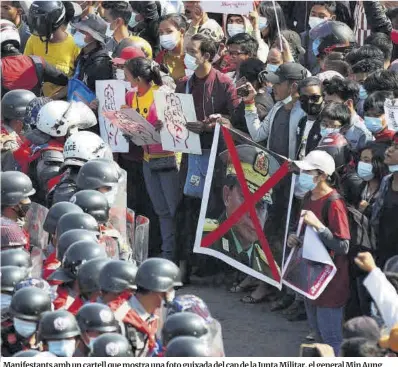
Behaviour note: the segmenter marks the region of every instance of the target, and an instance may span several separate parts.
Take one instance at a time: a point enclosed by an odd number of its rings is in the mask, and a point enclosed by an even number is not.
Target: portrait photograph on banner
[[[133,143],[139,146],[153,144],[160,144],[160,135],[150,123],[143,117],[137,112],[133,109],[126,108],[119,111],[103,112],[103,115],[125,135],[129,137]]]
[[[195,154],[202,154],[199,135],[188,130],[185,123],[197,120],[192,95],[188,94],[176,93],[161,91],[154,91],[154,97],[158,118],[164,123],[160,133],[162,144],[162,148],[169,151],[181,152]]]
[[[269,241],[271,231],[267,229],[277,226],[285,228],[285,223],[280,217],[278,222],[271,225],[267,221],[276,219],[273,213],[275,190],[281,189],[283,180],[288,174],[288,161],[261,147],[235,130],[217,125],[214,137],[206,179],[202,203],[195,241],[194,252],[209,255],[219,259],[236,269],[281,289],[281,275],[283,252],[282,242]]]
[[[96,80],[96,94],[98,101],[98,111],[99,109],[98,120],[100,129],[100,133],[103,140],[109,144],[113,152],[118,153],[127,153],[129,150],[129,141],[124,137],[122,132],[119,128],[103,115],[103,112],[118,111],[121,106],[125,104],[125,96],[126,90],[124,81],[116,80]]]

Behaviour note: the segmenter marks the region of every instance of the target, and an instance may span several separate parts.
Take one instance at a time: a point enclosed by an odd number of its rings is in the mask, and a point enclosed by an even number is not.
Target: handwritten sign
[[[169,92],[155,91],[154,94],[154,98],[158,117],[163,123],[163,127],[160,133],[162,144],[162,149],[171,151],[198,154],[202,154],[199,135],[190,131],[186,127],[186,123],[189,121],[196,121],[196,115],[192,95]]]
[[[155,129],[150,123],[137,112],[133,109],[124,109],[119,111],[103,112],[104,116],[121,131],[122,134],[126,135],[138,146],[154,144],[159,144],[161,141],[159,133]]]
[[[216,13],[229,14],[239,14],[246,15],[250,13],[254,9],[252,1],[201,1],[200,4],[201,8],[206,12]]]
[[[119,128],[106,118],[103,113],[107,112],[120,110],[120,107],[125,104],[125,96],[126,90],[124,81],[114,80],[103,80],[99,81],[96,81],[96,93],[99,104],[99,112],[98,116],[101,138],[111,146],[113,152],[125,153],[129,151],[129,143],[123,135]]]

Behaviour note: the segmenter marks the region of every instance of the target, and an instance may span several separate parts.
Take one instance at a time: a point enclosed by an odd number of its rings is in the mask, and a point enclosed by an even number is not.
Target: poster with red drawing
[[[105,117],[104,113],[120,110],[120,107],[125,104],[125,98],[126,90],[124,81],[116,80],[98,80],[96,83],[96,93],[99,105],[98,110],[99,111],[98,116],[101,138],[111,146],[113,152],[126,153],[129,151],[129,143],[123,135],[120,129],[109,119]]]
[[[192,95],[160,91],[154,91],[154,98],[158,117],[163,123],[163,127],[160,132],[162,147],[165,150],[176,152],[181,152],[195,154],[202,154],[199,135],[190,131],[186,128],[186,123],[189,122],[197,121],[196,116],[193,99]]]

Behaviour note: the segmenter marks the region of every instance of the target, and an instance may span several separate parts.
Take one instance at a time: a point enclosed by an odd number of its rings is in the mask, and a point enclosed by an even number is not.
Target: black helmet
[[[19,248],[20,249],[8,249],[0,252],[0,263],[2,267],[5,266],[14,266],[28,268],[32,267],[32,264],[30,254],[24,250]]]
[[[356,39],[354,33],[350,27],[346,24],[342,22],[336,21],[325,21],[317,26],[310,30],[310,36],[313,41],[314,39],[314,45],[313,49],[314,53],[318,52],[317,57],[319,53],[320,54],[328,54],[332,52],[344,52],[348,51],[354,47],[356,43]]]
[[[56,340],[72,338],[80,335],[80,331],[76,320],[73,314],[67,311],[63,310],[58,310],[56,311],[43,313],[39,323],[38,330],[38,336],[41,341],[50,340]]]
[[[96,233],[85,229],[71,229],[64,233],[58,238],[56,250],[56,256],[59,261],[62,261],[66,251],[72,244],[81,240],[97,241],[98,239]]]
[[[36,95],[32,92],[28,90],[20,89],[16,89],[8,92],[4,95],[1,101],[1,110],[2,118],[8,120],[24,120],[25,112],[28,105],[32,100],[36,98]]]
[[[36,192],[32,185],[31,179],[25,174],[21,172],[17,171],[7,171],[1,173],[1,206],[13,206],[18,205],[20,201],[32,195]]]
[[[67,213],[62,216],[58,221],[56,230],[57,240],[64,233],[70,230],[75,229],[84,229],[92,232],[98,235],[100,234],[99,230],[99,226],[96,220],[90,215],[86,213]]]
[[[65,19],[65,8],[61,1],[34,1],[29,8],[28,21],[29,26],[30,30],[34,35],[39,36],[42,41],[48,41],[50,38],[53,32],[57,30],[63,23]]]
[[[165,357],[210,357],[208,347],[205,342],[199,340],[195,337],[189,336],[179,336],[170,341],[166,348]]]
[[[49,276],[48,280],[54,280],[66,282],[70,282],[75,280],[77,275],[78,270],[82,264],[89,260],[96,258],[106,258],[107,256],[104,247],[98,244],[98,242],[87,240],[82,240],[72,244],[67,250],[64,255],[62,262],[62,266]]]
[[[29,276],[28,271],[26,268],[15,266],[1,266],[0,271],[1,291],[13,292],[15,285],[19,283],[20,281],[24,280]]]
[[[59,220],[64,214],[71,213],[81,213],[84,211],[80,207],[72,203],[68,202],[58,202],[51,207],[48,212],[45,220],[43,225],[43,229],[47,232],[54,235],[56,231],[56,227]]]
[[[96,219],[98,223],[102,224],[107,222],[109,218],[109,211],[110,209],[108,201],[105,195],[99,191],[93,190],[82,190],[73,195],[70,202],[78,206],[86,213],[90,214]]]
[[[347,165],[350,160],[350,147],[348,142],[342,134],[338,133],[333,133],[326,136],[321,139],[318,145],[317,150],[321,150],[326,152],[333,157],[335,163],[336,171],[340,168]]]
[[[0,217],[0,223],[1,241],[0,243],[1,249],[12,248],[22,248],[28,245],[29,241],[24,231],[20,228],[16,222],[5,217]]]
[[[41,351],[30,349],[32,350],[25,350],[18,352],[11,357],[20,357],[24,358],[29,357],[35,357],[42,352],[39,352]]]
[[[208,328],[204,319],[200,316],[194,313],[190,312],[181,312],[167,317],[162,329],[162,339],[163,345],[167,345],[170,341],[176,337],[181,336],[192,336],[198,338],[208,333]]]
[[[123,335],[114,333],[105,333],[96,338],[93,344],[91,352],[89,354],[90,357],[134,357],[131,347],[130,342]]]
[[[80,308],[76,315],[76,319],[80,328],[81,332],[92,332],[90,331],[105,333],[119,332],[119,325],[111,309],[106,305],[98,303],[88,303]]]
[[[102,159],[93,159],[84,164],[81,168],[78,174],[76,182],[77,186],[80,190],[84,190],[89,189],[95,190],[102,187],[111,187],[118,183],[120,175],[120,170],[115,162],[110,160]]]
[[[179,268],[171,261],[163,258],[151,258],[144,261],[139,267],[136,276],[136,285],[147,290],[157,292],[167,292],[171,288],[175,286],[181,286],[182,284],[180,280]]]
[[[13,295],[9,309],[10,314],[14,317],[20,318],[25,320],[38,321],[40,318],[41,314],[52,309],[52,304],[50,296],[48,292],[42,289],[35,287],[26,287],[20,289]]]
[[[97,258],[87,261],[86,263],[82,264],[78,271],[77,276],[77,280],[79,288],[80,294],[84,296],[89,296],[92,294],[100,291],[99,281],[100,273],[104,267],[110,260],[101,258]]]
[[[125,261],[119,260],[111,260],[103,267],[100,273],[99,278],[99,282],[100,290],[103,292],[120,293],[126,290],[133,290],[137,289],[135,282],[137,271],[137,267],[133,263]]]

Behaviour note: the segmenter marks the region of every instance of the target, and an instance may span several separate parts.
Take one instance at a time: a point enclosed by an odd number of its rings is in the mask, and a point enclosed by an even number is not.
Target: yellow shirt
[[[146,119],[147,119],[149,112],[149,110],[151,106],[154,101],[153,91],[159,90],[159,86],[155,85],[153,85],[147,92],[146,94],[140,97],[139,98],[138,93],[135,93],[135,95],[132,101],[132,108],[133,108],[142,116]]]
[[[48,42],[48,51],[46,54],[46,42],[42,42],[38,36],[31,35],[28,40],[24,52],[25,55],[34,55],[42,57],[47,62],[66,74],[70,77],[73,76],[74,68],[74,63],[80,52],[80,50],[75,43],[73,38],[69,33],[67,37],[63,42],[57,43]],[[45,97],[50,97],[62,87],[46,82],[43,86],[43,93]]]
[[[177,82],[179,80],[184,77],[185,77],[185,72],[184,55],[176,56],[173,55],[169,53],[166,53],[163,59],[163,64],[167,66],[170,72],[171,77]]]

